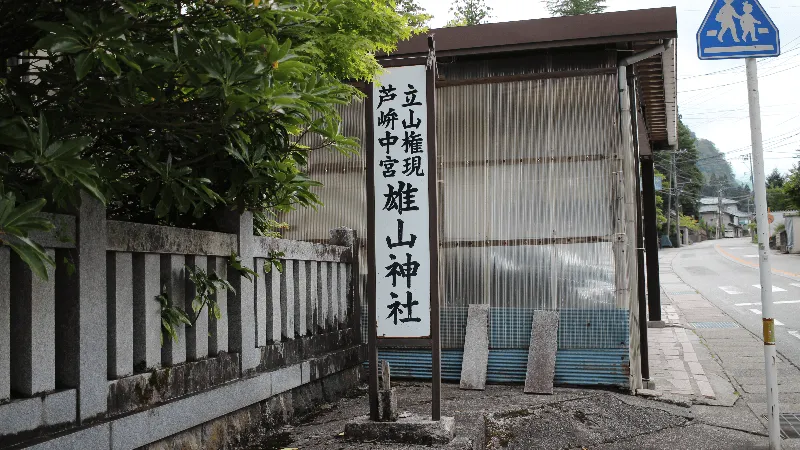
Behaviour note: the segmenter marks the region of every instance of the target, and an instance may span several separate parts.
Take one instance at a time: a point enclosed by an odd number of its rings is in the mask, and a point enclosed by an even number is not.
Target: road
[[[757,246],[745,238],[706,241],[676,250],[666,250],[679,252],[672,261],[673,269],[678,276],[752,333],[760,337],[762,333],[760,287]],[[796,366],[800,367],[800,255],[786,255],[771,253],[773,268],[772,284],[775,309],[777,351]]]

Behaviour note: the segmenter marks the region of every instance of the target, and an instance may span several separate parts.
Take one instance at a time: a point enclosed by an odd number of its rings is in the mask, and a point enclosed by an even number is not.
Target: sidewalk
[[[681,396],[696,405],[691,409],[699,411],[704,404],[709,414],[727,418],[730,427],[766,436],[767,414],[763,348],[762,341],[685,283],[673,272],[672,261],[681,250],[661,251],[659,261],[662,295],[662,316],[668,327],[649,329],[650,372],[657,391],[665,394]],[[779,358],[778,369],[781,412],[800,411],[800,370]],[[784,448],[800,448],[800,439],[783,439]]]

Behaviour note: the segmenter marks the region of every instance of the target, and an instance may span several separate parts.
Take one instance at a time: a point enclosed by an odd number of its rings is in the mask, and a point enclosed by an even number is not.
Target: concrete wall
[[[58,262],[47,280],[38,279],[9,248],[0,247],[0,448],[77,448],[130,449],[149,446],[153,448],[218,448],[269,432],[271,426],[290,420],[294,412],[302,413],[321,400],[331,401],[357,384],[361,347],[353,266],[357,266],[356,233],[346,229],[334,230],[330,244],[315,244],[253,236],[251,215],[230,216],[225,234],[106,220],[102,206],[87,197],[73,215],[57,216],[59,225],[55,232],[34,237]],[[190,312],[195,289],[187,274],[186,265],[224,276],[237,290],[215,295],[223,315],[218,320],[202,311],[194,326],[179,326],[177,341],[161,336],[161,307],[156,297],[165,289],[173,303]],[[241,276],[228,263],[230,253],[237,253],[243,264],[259,274],[254,281]],[[279,252],[284,271],[267,270],[267,260]]]

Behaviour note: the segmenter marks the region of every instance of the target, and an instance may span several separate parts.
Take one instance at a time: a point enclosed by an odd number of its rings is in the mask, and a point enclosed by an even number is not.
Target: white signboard
[[[431,335],[430,306],[430,266],[428,176],[428,147],[427,143],[428,123],[426,97],[426,66],[389,67],[373,88],[374,167],[368,169],[374,171],[376,303],[378,337],[426,337]]]

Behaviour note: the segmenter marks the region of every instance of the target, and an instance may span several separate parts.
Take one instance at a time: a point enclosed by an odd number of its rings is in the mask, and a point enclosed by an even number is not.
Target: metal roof
[[[622,56],[628,56],[632,50],[637,52],[649,48],[667,40],[677,38],[677,18],[676,7],[659,8],[486,24],[470,26],[434,29],[425,35],[418,35],[398,44],[397,50],[389,55],[389,59],[427,55],[427,35],[433,35],[436,42],[437,57],[494,55],[495,59],[527,51],[561,48],[602,46],[616,48]],[[643,60],[634,66],[637,85],[637,94],[643,114],[649,140],[653,150],[673,149],[677,147],[676,58],[676,45],[672,45],[665,53]]]

